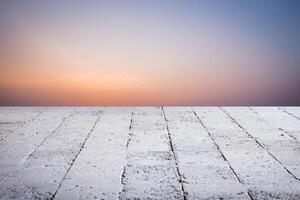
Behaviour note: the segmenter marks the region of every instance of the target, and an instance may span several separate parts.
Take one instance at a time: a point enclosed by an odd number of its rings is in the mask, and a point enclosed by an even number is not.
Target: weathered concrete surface
[[[0,107],[0,141],[5,138],[8,134],[12,132],[18,128],[22,127],[26,122],[30,122],[35,120],[45,109],[46,108],[36,107]]]
[[[0,107],[0,199],[300,199],[300,107],[295,107],[149,107],[8,107]]]

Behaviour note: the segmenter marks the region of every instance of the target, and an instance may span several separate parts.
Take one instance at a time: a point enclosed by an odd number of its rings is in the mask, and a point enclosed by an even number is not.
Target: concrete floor
[[[157,107],[0,107],[0,199],[300,199],[300,107]]]

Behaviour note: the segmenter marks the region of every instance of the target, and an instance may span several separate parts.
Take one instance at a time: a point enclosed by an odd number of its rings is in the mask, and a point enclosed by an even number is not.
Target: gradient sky
[[[164,0],[108,1],[92,0],[82,1],[42,0],[0,0],[0,105],[300,105],[300,0],[228,0],[186,1]]]

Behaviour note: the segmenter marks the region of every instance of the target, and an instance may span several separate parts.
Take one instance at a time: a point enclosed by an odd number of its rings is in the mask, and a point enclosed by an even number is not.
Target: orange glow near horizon
[[[19,71],[15,72],[6,73],[0,81],[2,89],[2,95],[13,96],[18,104],[18,99],[22,99],[24,105],[76,105],[80,106],[89,105],[185,105],[177,102],[186,102],[192,105],[197,105],[197,101],[209,105],[229,102],[233,99],[225,99],[229,95],[239,93],[240,97],[244,96],[249,98],[249,91],[238,91],[241,85],[236,85],[234,80],[227,79],[222,75],[214,74],[207,76],[207,72],[204,76],[198,74],[197,77],[178,77],[178,74],[172,74],[161,76],[165,80],[160,80],[158,76],[149,79],[140,77],[136,75],[130,77],[128,74],[107,76],[103,76],[93,73],[75,73],[63,74],[49,73],[45,74],[26,70],[23,72]],[[256,83],[247,84],[247,80],[245,80],[243,88],[249,88],[250,91],[253,88],[260,88],[261,81]],[[273,88],[266,88],[261,91],[256,89],[251,95],[256,96]],[[231,85],[231,88],[222,87],[222,85]],[[177,80],[176,85],[173,85],[173,79]],[[266,85],[272,85],[272,83],[263,83]],[[212,75],[215,79],[209,79]],[[199,80],[197,83],[191,80]],[[191,99],[196,99],[196,101],[191,101]]]

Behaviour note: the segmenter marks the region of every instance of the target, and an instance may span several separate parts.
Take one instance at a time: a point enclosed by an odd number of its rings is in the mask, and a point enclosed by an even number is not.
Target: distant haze
[[[66,0],[1,0],[0,5],[0,105],[208,105],[300,105],[300,0],[213,0],[201,1],[151,0],[121,1],[79,0],[70,1]]]

